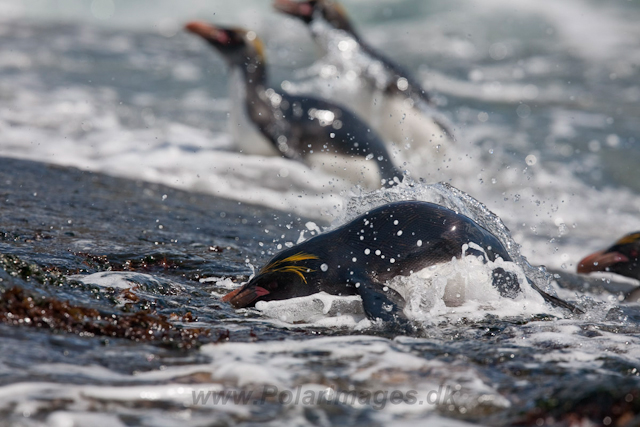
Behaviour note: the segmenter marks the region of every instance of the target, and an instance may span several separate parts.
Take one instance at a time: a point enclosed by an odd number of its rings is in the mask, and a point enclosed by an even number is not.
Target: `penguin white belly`
[[[324,98],[341,106],[348,108],[360,118],[366,122],[371,120],[373,110],[381,98],[378,92],[370,89],[366,84],[357,80],[349,82],[348,78],[343,78],[335,87],[333,93],[327,94]]]
[[[340,78],[328,93],[321,92],[322,96],[334,102],[348,107],[372,127],[384,140],[395,164],[412,172],[414,177],[422,177],[434,180],[446,178],[443,174],[437,173],[438,169],[442,169],[443,163],[450,157],[452,140],[445,134],[440,126],[430,117],[411,105],[411,100],[399,95],[389,95],[359,79],[354,82],[348,82],[348,78]]]
[[[452,141],[432,118],[412,106],[411,100],[400,96],[385,96],[373,113],[372,121],[375,125],[376,130],[381,134],[387,143],[391,143],[390,150],[397,164],[407,163],[408,169],[413,172],[429,170],[431,175],[441,167],[450,154]]]
[[[228,124],[230,133],[234,141],[241,152],[248,154],[267,156],[281,156],[281,154],[250,119],[246,111],[246,87],[244,82],[244,78],[241,71],[236,69],[231,71],[229,90],[230,107]]]

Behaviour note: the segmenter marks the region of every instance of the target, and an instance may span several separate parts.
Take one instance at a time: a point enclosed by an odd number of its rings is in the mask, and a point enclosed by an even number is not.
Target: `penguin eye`
[[[267,289],[272,290],[277,289],[278,287],[278,282],[276,281],[271,281],[266,287]]]
[[[315,3],[303,3],[299,4],[299,14],[305,17],[311,17],[313,13],[315,5]]]
[[[231,36],[228,31],[224,30],[222,30],[217,32],[216,36],[216,40],[219,44],[224,45],[230,44],[231,40]]]
[[[630,252],[630,256],[633,258],[638,258],[638,252],[637,250],[633,250]]]

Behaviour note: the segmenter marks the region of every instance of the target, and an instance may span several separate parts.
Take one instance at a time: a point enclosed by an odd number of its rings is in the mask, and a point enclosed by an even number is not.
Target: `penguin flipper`
[[[424,114],[432,119],[442,130],[445,133],[449,136],[452,141],[456,140],[453,129],[453,125],[449,119],[441,112],[437,110],[434,106],[428,103],[423,100],[419,100],[413,105],[420,111]]]
[[[532,288],[538,292],[546,301],[553,305],[557,307],[561,307],[569,310],[574,313],[579,314],[585,314],[584,310],[580,309],[580,308],[557,297],[551,295],[545,292],[529,279],[527,279]]]
[[[514,298],[520,293],[521,289],[517,276],[513,273],[499,267],[494,269],[492,273],[493,277],[493,284],[503,297]],[[528,284],[542,296],[544,300],[557,307],[565,308],[576,314],[584,314],[584,311],[578,307],[559,298],[545,292],[536,285],[531,279],[527,278]],[[470,249],[465,253],[484,257],[485,264],[487,261],[486,254],[474,249]],[[511,259],[506,252],[491,255],[494,260],[496,255],[510,262]]]
[[[409,321],[403,311],[405,305],[405,301],[399,293],[383,284],[362,276],[351,280],[355,281],[356,291],[362,298],[364,312],[370,320],[375,321],[379,319],[386,323],[394,324],[398,326],[405,327],[409,326]]]
[[[521,291],[517,275],[513,272],[507,271],[500,267],[499,267],[492,270],[493,281],[493,285],[500,293],[502,297],[506,297],[512,299],[516,297]]]
[[[498,290],[503,297],[507,297],[512,299],[516,297],[521,291],[517,275],[502,268],[499,267],[493,270],[493,284]],[[559,298],[545,292],[536,285],[531,279],[527,278],[527,280],[531,287],[541,295],[545,301],[549,302],[551,305],[567,309],[576,314],[584,314],[584,311],[578,307]]]

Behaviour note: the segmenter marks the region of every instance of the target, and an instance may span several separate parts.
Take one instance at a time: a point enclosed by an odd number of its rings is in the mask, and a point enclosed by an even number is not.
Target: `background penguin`
[[[596,252],[587,256],[580,261],[577,268],[577,272],[584,274],[596,271],[610,272],[635,279],[640,280],[640,232],[635,232],[626,235],[617,241],[612,246],[605,250]]]
[[[349,73],[354,73],[364,81],[366,87],[359,89],[357,97],[350,90],[332,90],[329,96],[346,96],[343,101],[354,109],[362,116],[377,124],[376,129],[383,135],[397,144],[400,153],[404,152],[407,144],[411,146],[404,157],[411,163],[416,162],[415,155],[419,155],[421,163],[438,164],[444,159],[446,146],[453,141],[452,127],[448,119],[436,109],[430,96],[412,76],[399,66],[367,45],[357,34],[348,18],[344,9],[338,2],[331,0],[310,0],[298,2],[291,0],[275,0],[274,5],[277,10],[301,19],[309,28],[315,41],[326,51],[329,63],[336,64],[341,68],[339,81],[345,82],[349,80]],[[349,87],[353,88],[353,83],[349,82]],[[354,98],[360,101],[354,103]]]
[[[232,71],[230,91],[232,132],[243,151],[249,154],[272,155],[281,155],[291,159],[302,160],[313,165],[321,164],[323,169],[339,175],[347,168],[350,180],[354,182],[363,181],[363,174],[372,169],[371,161],[375,162],[381,178],[392,183],[394,177],[402,178],[402,173],[393,165],[384,143],[377,134],[352,112],[335,104],[310,97],[281,94],[267,87],[266,67],[262,44],[254,32],[241,29],[216,27],[202,22],[192,22],[186,25],[187,30],[202,37],[222,54]],[[354,157],[367,158],[358,165]],[[375,182],[379,185],[381,179],[377,178]]]
[[[561,270],[555,271],[550,271],[554,276],[558,285],[566,289],[584,293],[601,294],[609,294],[615,296],[618,301],[635,302],[640,301],[640,288],[637,282],[640,278],[640,232],[634,232],[623,237],[606,250],[598,251],[585,257],[578,263],[577,270],[578,275]],[[610,272],[635,280],[608,278],[604,279],[597,276],[582,276],[592,272]]]
[[[481,255],[493,262],[498,256],[507,261],[511,261],[506,249],[495,236],[467,217],[435,204],[417,201],[404,201],[387,204],[374,209],[336,229],[314,237],[277,255],[259,271],[250,282],[224,296],[223,301],[229,302],[236,308],[252,306],[258,301],[279,300],[309,295],[322,291],[335,295],[361,295],[365,312],[371,320],[380,319],[400,325],[406,325],[408,321],[403,312],[405,301],[397,292],[385,286],[385,282],[399,275],[405,276],[435,264],[451,261],[452,257],[461,257],[463,245],[473,242],[484,251],[469,249],[466,254]],[[502,296],[513,298],[521,291],[517,278],[501,268],[495,268],[493,282]],[[550,303],[575,311],[580,311],[571,305],[542,291],[532,281],[528,283]]]

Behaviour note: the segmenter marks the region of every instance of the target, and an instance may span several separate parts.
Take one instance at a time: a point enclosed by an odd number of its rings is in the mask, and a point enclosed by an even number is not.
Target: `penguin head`
[[[352,33],[355,33],[349,20],[345,9],[337,1],[331,0],[308,0],[299,2],[292,0],[274,0],[274,7],[279,11],[301,19],[305,23],[309,24],[315,19],[323,19],[329,23],[332,27]]]
[[[261,269],[255,277],[243,286],[229,293],[221,299],[225,302],[229,302],[234,308],[252,307],[259,301],[281,300],[296,297],[310,295],[319,291],[314,281],[310,278],[320,270],[318,257],[307,253],[300,252],[290,255],[286,252],[277,256]]]
[[[227,28],[213,25],[199,21],[193,21],[186,24],[185,29],[199,36],[205,40],[222,54],[225,59],[233,65],[244,65],[250,62],[256,62],[264,65],[264,48],[261,40],[257,37],[255,32],[246,30],[241,28]]]
[[[640,279],[640,232],[635,232],[624,236],[607,249],[603,251],[599,251],[589,255],[580,261],[577,268],[577,272],[585,274],[596,271],[604,271],[611,272],[636,279]]]

